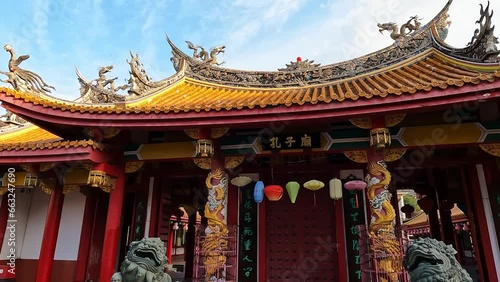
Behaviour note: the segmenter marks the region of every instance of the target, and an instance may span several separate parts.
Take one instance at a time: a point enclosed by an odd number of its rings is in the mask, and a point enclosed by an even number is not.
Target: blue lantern
[[[260,203],[263,201],[264,195],[264,183],[261,181],[257,181],[254,188],[254,199],[256,203]]]

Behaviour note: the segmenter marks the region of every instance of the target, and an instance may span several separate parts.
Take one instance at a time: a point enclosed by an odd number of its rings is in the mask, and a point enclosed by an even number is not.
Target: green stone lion
[[[159,238],[144,238],[140,241],[135,241],[130,244],[129,250],[120,268],[120,272],[115,273],[111,278],[111,282],[173,282],[170,276],[164,272],[168,261],[166,256],[164,244]]]
[[[451,245],[447,245],[440,241],[429,238],[424,238],[422,239],[418,239],[412,244],[408,248],[404,262],[404,266],[408,271],[412,282],[472,282],[473,280],[466,271],[455,258],[456,251]]]

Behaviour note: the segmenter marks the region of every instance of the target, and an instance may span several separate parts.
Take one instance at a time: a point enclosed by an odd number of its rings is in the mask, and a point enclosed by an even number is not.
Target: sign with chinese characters
[[[257,212],[258,206],[253,197],[253,188],[255,184],[254,181],[247,186],[240,188],[241,200],[239,210],[239,245],[238,260],[239,258],[238,267],[238,281],[243,282],[247,281],[252,282],[258,281],[257,275],[258,275],[257,269],[258,265],[258,247],[257,243],[258,233],[258,221]]]
[[[321,133],[296,133],[294,134],[287,134],[275,135],[268,137],[262,137],[262,146],[264,151],[268,151],[270,150],[274,151],[278,150],[297,149],[304,149],[321,148],[321,139],[320,141]]]
[[[344,189],[343,194],[344,219],[345,225],[347,253],[349,280],[350,282],[357,281],[361,281],[360,249],[359,240],[359,232],[358,225],[365,225],[365,219],[363,197],[363,190],[360,191],[356,190],[348,190]]]
[[[144,193],[137,193],[136,198],[135,205],[134,220],[132,228],[133,228],[132,232],[131,237],[133,241],[137,241],[141,240],[144,236],[146,219],[147,215],[147,205],[148,195]]]

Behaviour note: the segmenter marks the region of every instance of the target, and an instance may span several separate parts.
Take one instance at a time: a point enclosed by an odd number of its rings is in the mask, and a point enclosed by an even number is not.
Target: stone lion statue
[[[159,238],[144,238],[139,241],[135,241],[130,244],[129,250],[120,268],[120,272],[115,273],[111,278],[111,282],[172,282],[171,276],[163,272],[167,264],[167,259],[164,244]]]
[[[456,251],[451,245],[447,245],[440,241],[429,238],[424,238],[422,239],[418,239],[412,244],[408,248],[404,262],[404,266],[408,271],[412,282],[464,282],[473,281],[471,277],[455,258]]]

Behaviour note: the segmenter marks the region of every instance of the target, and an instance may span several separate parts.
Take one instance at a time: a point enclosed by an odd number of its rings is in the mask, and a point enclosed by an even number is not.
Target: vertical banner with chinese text
[[[258,206],[253,197],[253,190],[255,183],[252,182],[247,186],[240,188],[241,201],[239,207],[239,240],[238,263],[238,282],[254,282],[258,280],[258,273],[257,269],[258,263],[258,247],[257,243],[258,233],[258,213],[257,215]]]
[[[347,255],[349,279],[350,282],[357,281],[361,281],[360,249],[359,240],[359,234],[358,225],[365,225],[365,220],[363,196],[363,191],[349,190],[344,189],[343,194],[344,217],[346,236]]]
[[[135,203],[135,209],[132,228],[133,228],[131,237],[133,241],[140,241],[144,237],[145,231],[145,226],[147,215],[147,209],[148,193],[137,193]]]

